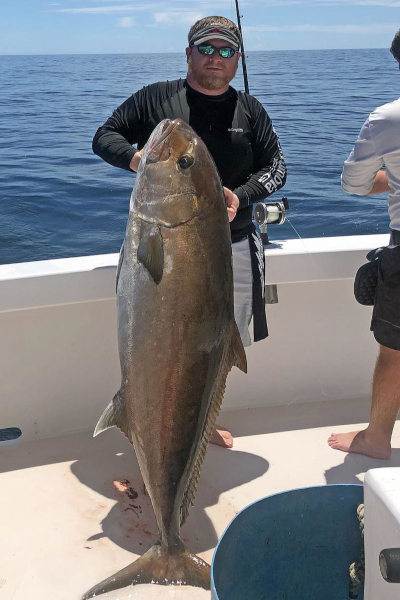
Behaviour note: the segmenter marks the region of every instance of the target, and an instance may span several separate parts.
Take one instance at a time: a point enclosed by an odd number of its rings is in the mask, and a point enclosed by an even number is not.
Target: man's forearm
[[[388,181],[387,172],[384,170],[379,170],[376,175],[373,184],[372,188],[368,195],[380,194],[385,192],[392,191]]]
[[[286,181],[287,174],[285,162],[282,154],[280,153],[273,162],[273,164],[252,175],[247,182],[234,190],[239,198],[241,207],[247,206],[254,203],[265,199],[278,190],[283,187]]]
[[[108,130],[104,128],[99,128],[94,137],[92,144],[92,148],[94,153],[113,166],[115,166],[126,170],[130,170],[130,162],[137,150],[131,146],[124,137],[116,132]]]

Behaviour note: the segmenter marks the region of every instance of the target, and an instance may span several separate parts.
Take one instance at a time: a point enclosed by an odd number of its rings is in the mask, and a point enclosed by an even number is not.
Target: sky
[[[71,0],[48,2],[41,0],[0,0],[0,55],[132,53],[162,52],[180,52],[187,46],[187,31],[197,19],[211,15],[221,15],[236,21],[235,0]],[[246,51],[269,50],[377,48],[388,48],[395,33],[400,27],[400,0],[239,0],[242,27]]]

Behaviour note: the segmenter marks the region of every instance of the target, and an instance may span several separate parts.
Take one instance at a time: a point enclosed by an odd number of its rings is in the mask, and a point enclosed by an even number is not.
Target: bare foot
[[[210,443],[221,446],[225,448],[233,448],[233,436],[228,430],[223,427],[216,425],[211,437]]]
[[[375,436],[368,435],[365,430],[347,433],[332,433],[328,439],[328,443],[331,448],[340,450],[344,452],[348,452],[357,453],[379,459],[388,459],[391,455],[391,447],[386,440],[379,439]]]

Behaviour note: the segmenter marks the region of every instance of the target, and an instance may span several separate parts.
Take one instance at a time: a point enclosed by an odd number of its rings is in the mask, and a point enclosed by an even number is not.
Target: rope
[[[359,522],[362,540],[362,546],[360,556],[358,560],[350,565],[349,574],[350,572],[349,598],[353,600],[358,598],[359,592],[364,588],[365,574],[365,565],[364,542],[364,504],[360,503],[357,508],[357,515]]]

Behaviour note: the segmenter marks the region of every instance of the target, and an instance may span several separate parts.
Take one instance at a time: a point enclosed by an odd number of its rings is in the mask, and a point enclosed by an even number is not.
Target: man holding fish
[[[228,446],[233,443],[215,428],[225,389],[226,379],[232,367],[248,372],[243,342],[249,343],[248,327],[253,307],[262,305],[262,310],[254,310],[255,340],[267,336],[263,299],[263,251],[256,243],[251,217],[251,203],[264,198],[284,184],[286,172],[278,140],[267,113],[256,100],[229,87],[238,65],[240,36],[235,24],[221,17],[213,17],[196,23],[189,32],[188,79],[150,85],[136,93],[122,105],[96,134],[93,145],[95,152],[113,165],[138,172],[130,203],[126,232],[117,270],[117,314],[121,383],[119,389],[99,419],[94,436],[114,426],[122,431],[134,448],[143,480],[152,504],[158,529],[158,540],[141,557],[91,588],[82,597],[87,600],[111,591],[139,584],[184,585],[210,589],[210,567],[184,544],[180,532],[194,500],[208,444],[212,440]],[[232,267],[232,240],[235,273]]]
[[[238,28],[231,20],[214,15],[197,21],[189,31],[186,52],[188,71],[186,79],[155,83],[143,88],[128,98],[98,130],[93,141],[93,151],[111,165],[136,172],[138,170],[144,147],[155,127],[164,119],[181,119],[189,124],[205,144],[214,160],[222,182],[230,225],[233,259],[235,317],[244,346],[251,344],[248,328],[253,316],[255,342],[268,336],[264,302],[264,261],[262,245],[252,222],[252,204],[266,198],[283,186],[286,179],[286,166],[279,142],[267,112],[254,97],[236,90],[229,85],[236,73],[240,56],[241,36]],[[229,432],[217,425],[210,442],[232,448],[233,438]]]

